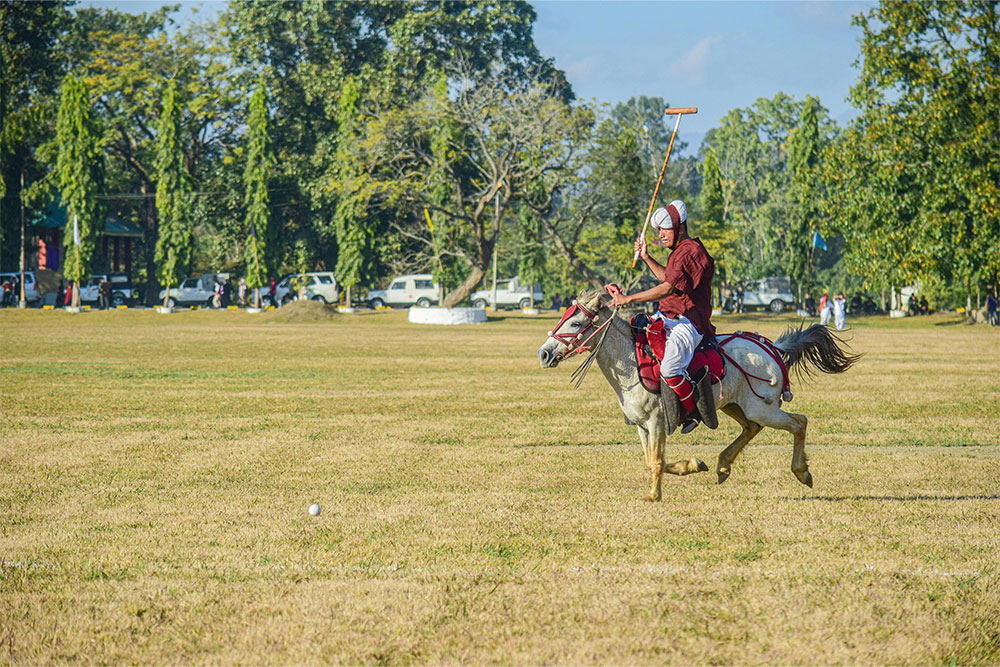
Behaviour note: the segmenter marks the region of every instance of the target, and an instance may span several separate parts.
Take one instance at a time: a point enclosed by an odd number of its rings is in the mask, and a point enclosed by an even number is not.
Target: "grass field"
[[[109,311],[75,314],[7,309],[0,322],[0,664],[526,663],[531,664],[1000,664],[1000,329],[964,325],[948,317],[853,320],[853,349],[866,355],[848,374],[794,382],[791,409],[810,416],[807,449],[816,488],[806,489],[791,475],[791,435],[767,429],[743,451],[724,486],[711,473],[666,478],[662,504],[639,502],[649,485],[636,430],[624,424],[610,389],[596,370],[576,392],[569,385],[570,366],[542,372],[534,355],[556,317],[502,315],[481,326],[437,327],[410,325],[403,311],[359,313],[315,321],[282,313]],[[720,428],[670,438],[668,460],[698,456],[710,465],[739,428],[724,416]],[[714,318],[720,331],[753,330],[775,337],[794,317]],[[306,514],[313,501],[324,507],[319,518]]]

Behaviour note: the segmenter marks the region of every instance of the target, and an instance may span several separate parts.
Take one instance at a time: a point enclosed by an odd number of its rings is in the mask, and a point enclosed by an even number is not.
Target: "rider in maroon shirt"
[[[637,238],[635,250],[661,284],[647,290],[627,296],[620,293],[612,295],[614,305],[623,305],[636,302],[659,301],[658,315],[669,333],[660,371],[663,380],[677,395],[687,414],[682,433],[688,433],[700,423],[695,411],[694,386],[687,372],[696,349],[705,336],[713,337],[716,331],[711,323],[711,284],[714,273],[714,261],[699,240],[690,238],[687,233],[685,204],[677,199],[654,212],[649,222],[657,230],[662,244],[672,251],[664,267],[648,254],[644,237]]]

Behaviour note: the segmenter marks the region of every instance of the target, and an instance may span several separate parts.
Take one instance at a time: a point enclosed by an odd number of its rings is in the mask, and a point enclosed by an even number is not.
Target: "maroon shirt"
[[[715,335],[715,329],[710,320],[712,310],[711,285],[714,274],[714,260],[707,252],[699,239],[688,238],[679,242],[668,258],[665,268],[665,280],[677,289],[659,302],[659,309],[669,318],[684,314],[695,326],[702,335]]]

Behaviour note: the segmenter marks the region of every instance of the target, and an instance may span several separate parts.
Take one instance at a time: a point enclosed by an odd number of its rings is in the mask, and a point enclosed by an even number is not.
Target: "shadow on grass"
[[[899,502],[920,501],[952,501],[975,500],[1000,500],[1000,495],[971,495],[949,496],[916,495],[910,496],[878,496],[868,495],[866,496],[823,496],[788,498],[788,500],[799,501],[817,501],[836,502],[869,500],[876,501],[895,501]]]

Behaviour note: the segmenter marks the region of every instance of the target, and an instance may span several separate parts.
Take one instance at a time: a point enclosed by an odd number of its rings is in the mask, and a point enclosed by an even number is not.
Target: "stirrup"
[[[701,422],[697,417],[691,416],[685,421],[681,431],[682,434],[687,434],[694,430]]]

